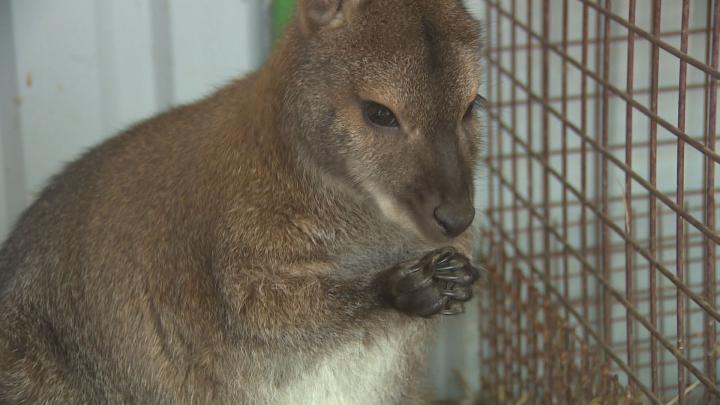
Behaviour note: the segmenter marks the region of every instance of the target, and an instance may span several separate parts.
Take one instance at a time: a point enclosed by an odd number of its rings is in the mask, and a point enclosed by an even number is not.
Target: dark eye
[[[380,104],[373,102],[366,102],[364,108],[364,112],[367,120],[376,125],[383,127],[398,127],[399,125],[397,119],[390,109]]]
[[[486,100],[485,98],[479,95],[477,95],[475,99],[469,106],[463,118],[464,119],[468,119],[472,116],[474,115],[475,111],[481,109],[485,108]]]

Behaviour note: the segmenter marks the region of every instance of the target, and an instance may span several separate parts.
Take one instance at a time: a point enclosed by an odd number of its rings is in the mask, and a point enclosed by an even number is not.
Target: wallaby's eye
[[[376,125],[383,127],[389,127],[393,128],[399,126],[397,119],[390,109],[380,104],[373,102],[367,102],[364,106],[364,113],[368,121]]]
[[[473,102],[470,104],[463,118],[464,119],[468,119],[474,115],[475,111],[481,109],[485,108],[486,100],[485,98],[479,95],[477,95]]]

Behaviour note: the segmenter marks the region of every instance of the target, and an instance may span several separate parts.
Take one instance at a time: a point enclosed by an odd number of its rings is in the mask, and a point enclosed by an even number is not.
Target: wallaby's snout
[[[472,196],[474,192],[471,160],[456,141],[457,135],[453,134],[448,136],[448,132],[444,131],[439,135],[433,136],[433,140],[426,142],[425,159],[420,158],[414,159],[417,165],[416,170],[422,173],[417,180],[411,181],[404,194],[407,201],[421,201],[416,205],[410,204],[410,209],[415,211],[413,216],[416,223],[425,236],[434,241],[443,241],[457,237],[463,233],[473,222],[475,215],[474,205]]]
[[[475,210],[472,196],[473,192],[472,179],[455,173],[450,173],[443,176],[427,176],[430,180],[420,189],[415,189],[413,195],[407,195],[408,200],[422,201],[421,204],[414,206],[410,203],[410,209],[414,210],[414,220],[420,230],[431,240],[442,241],[458,237],[472,224],[475,216]]]
[[[475,216],[475,211],[472,197],[473,193],[472,158],[468,156],[467,151],[463,151],[460,140],[462,136],[458,134],[446,135],[452,132],[452,126],[448,126],[443,130],[435,132],[444,135],[434,136],[430,142],[432,154],[436,157],[435,164],[428,165],[429,177],[434,179],[433,186],[438,197],[431,208],[432,219],[440,229],[445,237],[454,238],[463,233],[471,224]]]
[[[433,212],[436,221],[446,235],[450,237],[457,237],[467,229],[473,221],[475,214],[475,210],[469,198],[464,201],[444,203],[435,208]]]

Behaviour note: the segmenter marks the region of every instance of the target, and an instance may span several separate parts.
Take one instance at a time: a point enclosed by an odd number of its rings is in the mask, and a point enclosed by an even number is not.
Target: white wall
[[[269,14],[266,0],[214,0],[211,7],[205,2],[190,0],[64,0],[0,0],[0,146],[4,177],[0,176],[0,234],[3,238],[21,211],[41,189],[50,175],[59,171],[63,164],[74,159],[84,150],[139,120],[174,105],[194,100],[210,92],[216,87],[257,67],[262,61],[269,44]]]

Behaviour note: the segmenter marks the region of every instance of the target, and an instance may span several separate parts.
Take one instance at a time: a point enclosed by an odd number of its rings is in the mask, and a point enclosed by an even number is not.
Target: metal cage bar
[[[491,275],[481,309],[484,345],[481,361],[483,387],[491,401],[539,403],[588,403],[594,400],[616,403],[712,403],[720,401],[717,283],[719,233],[716,225],[718,182],[714,172],[720,161],[716,148],[718,59],[720,43],[720,0],[653,1],[643,8],[634,0],[482,0],[486,8],[488,84],[488,135],[486,158],[485,214],[481,234]]]

